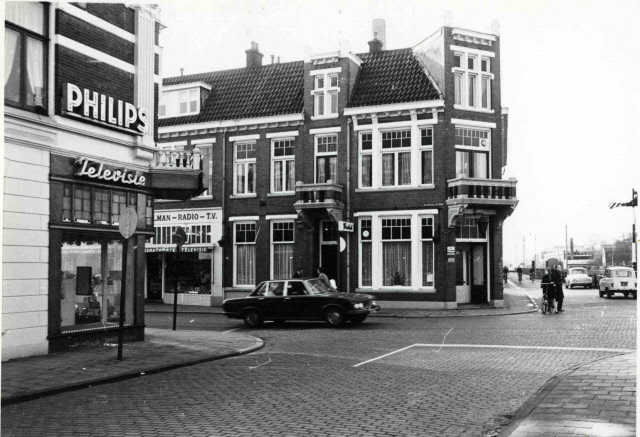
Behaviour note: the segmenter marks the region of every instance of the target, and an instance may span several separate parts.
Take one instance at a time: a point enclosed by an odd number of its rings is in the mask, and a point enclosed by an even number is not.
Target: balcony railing
[[[486,203],[509,204],[517,203],[516,192],[516,187],[517,181],[514,177],[508,180],[488,179],[472,179],[464,176],[459,177],[448,181],[448,190],[447,195],[448,203],[454,203],[456,199],[460,200],[463,199],[468,202],[475,203]]]
[[[314,184],[305,184],[300,181],[296,182],[296,201],[294,206],[298,209],[308,208],[343,207],[342,196],[342,186],[334,183],[330,180],[326,183]]]
[[[194,148],[192,152],[182,151],[158,150],[156,153],[154,166],[168,168],[180,168],[192,170],[202,170],[201,152],[198,148]]]

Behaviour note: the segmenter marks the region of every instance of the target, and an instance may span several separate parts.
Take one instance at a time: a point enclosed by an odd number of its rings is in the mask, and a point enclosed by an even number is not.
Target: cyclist
[[[522,280],[523,270],[521,266],[520,265],[517,269],[517,271],[519,283],[522,283]]]
[[[541,286],[543,293],[542,303],[541,308],[543,315],[548,311],[553,314],[554,310],[555,285],[552,281],[551,273],[550,269],[546,269],[545,274],[542,279]]]
[[[507,280],[508,272],[509,271],[507,266],[505,265],[503,269],[503,278],[505,286],[507,284]]]
[[[529,271],[530,278],[532,282],[534,282],[535,274],[535,270],[532,266]]]

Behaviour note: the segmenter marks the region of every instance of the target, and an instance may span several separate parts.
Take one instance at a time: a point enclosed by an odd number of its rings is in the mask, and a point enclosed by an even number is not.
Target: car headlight
[[[364,309],[364,304],[362,303],[355,303],[357,304],[353,304],[353,308],[356,309]]]
[[[371,304],[371,306],[377,306],[377,302],[376,301],[372,301]]]

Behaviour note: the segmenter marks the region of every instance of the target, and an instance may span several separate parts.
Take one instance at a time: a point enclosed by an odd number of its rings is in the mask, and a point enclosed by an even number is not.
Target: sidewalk
[[[1,400],[3,406],[43,396],[105,383],[117,381],[213,360],[249,353],[261,348],[264,344],[260,339],[236,332],[184,331],[146,328],[146,341],[127,343],[123,347],[123,361],[117,361],[117,344],[111,344],[7,361],[2,363],[2,389]],[[512,294],[505,294],[505,308],[495,308],[487,306],[462,305],[459,310],[434,310],[384,309],[371,317],[442,317],[499,315],[516,314],[537,311],[525,294],[514,290]],[[221,308],[179,305],[178,313],[205,313],[222,314]],[[173,312],[173,306],[164,304],[145,304],[145,312]]]
[[[498,435],[502,437],[523,437],[608,436],[615,437],[636,436],[636,373],[637,359],[636,352],[607,358],[572,368],[554,377],[531,398],[525,404],[516,415],[516,419],[512,422]]]

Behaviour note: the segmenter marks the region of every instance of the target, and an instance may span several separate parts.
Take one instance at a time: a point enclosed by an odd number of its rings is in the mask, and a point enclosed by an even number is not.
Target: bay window
[[[382,267],[384,278],[383,282],[385,286],[411,286],[411,278],[412,274],[411,269],[411,218],[384,218],[382,221],[382,251],[383,265]]]
[[[283,140],[280,139],[272,141],[272,174],[271,193],[290,193],[294,192],[295,186],[295,157],[293,140],[289,139]]]
[[[5,63],[4,67],[5,79],[5,104],[27,110],[42,112],[46,111],[47,102],[46,97],[46,67],[48,35],[47,29],[48,15],[47,5],[34,2],[16,2],[5,2]]]
[[[411,184],[411,130],[388,131],[382,132],[382,186],[402,186]]]
[[[276,221],[272,223],[272,279],[282,279],[291,278],[294,272],[293,261],[294,235],[294,221]]]
[[[235,223],[234,230],[234,260],[235,286],[255,286],[255,269],[256,253],[255,249],[256,231],[256,226],[255,222],[246,222],[244,223]]]
[[[315,144],[316,148],[315,152],[316,156],[316,183],[325,183],[329,180],[332,180],[335,184],[337,181],[337,135],[333,134],[334,135],[319,135],[315,137]]]
[[[256,177],[255,173],[256,169],[256,147],[255,143],[235,143],[234,162],[234,168],[235,172],[234,183],[234,195],[240,195],[255,194],[255,183]]]

